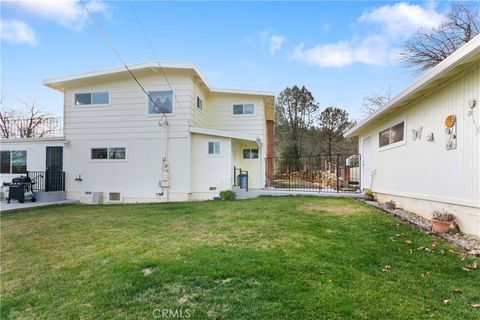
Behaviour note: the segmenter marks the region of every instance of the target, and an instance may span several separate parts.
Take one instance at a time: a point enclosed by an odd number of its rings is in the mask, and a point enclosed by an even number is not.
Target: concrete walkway
[[[1,201],[0,204],[0,213],[14,212],[23,210],[27,209],[43,207],[60,205],[71,204],[76,204],[79,202],[76,200],[62,200],[64,201],[42,202],[34,202],[26,201],[23,203],[19,203],[16,201],[11,201],[11,203],[7,203],[6,201]]]
[[[236,192],[237,199],[248,199],[255,198],[259,196],[281,196],[304,195],[308,196],[331,197],[357,197],[362,195],[361,193],[345,192],[330,192],[308,191],[295,191],[273,190],[265,190],[261,189],[249,190],[248,192],[243,189],[238,189],[234,191]]]

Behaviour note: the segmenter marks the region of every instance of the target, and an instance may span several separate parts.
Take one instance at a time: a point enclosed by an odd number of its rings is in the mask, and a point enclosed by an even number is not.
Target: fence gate
[[[360,154],[347,155],[341,154],[329,155],[303,156],[298,158],[292,157],[282,157],[266,158],[266,188],[273,190],[286,190],[307,191],[330,192],[360,192]]]

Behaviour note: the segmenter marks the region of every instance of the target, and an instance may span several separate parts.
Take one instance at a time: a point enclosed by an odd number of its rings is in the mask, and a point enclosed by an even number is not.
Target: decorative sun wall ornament
[[[418,140],[416,139],[421,140],[423,127],[421,126],[417,129],[412,129],[412,131],[413,141]]]
[[[446,136],[447,134],[446,150],[451,150],[456,149],[457,143],[457,139],[456,120],[456,116],[454,115],[450,115],[446,117],[445,122],[446,129],[445,130]]]

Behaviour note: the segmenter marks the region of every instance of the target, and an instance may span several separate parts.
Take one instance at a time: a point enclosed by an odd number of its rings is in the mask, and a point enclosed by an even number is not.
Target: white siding
[[[372,167],[376,172],[373,181],[373,190],[380,193],[396,195],[479,208],[480,204],[479,173],[479,157],[480,133],[476,133],[471,117],[467,116],[469,99],[480,100],[480,70],[478,65],[474,69],[464,73],[452,82],[434,93],[418,101],[414,102],[405,109],[368,132],[361,135],[359,140],[370,135],[372,139]],[[378,132],[383,128],[397,123],[402,120],[406,120],[406,144],[398,147],[386,150],[379,150]],[[448,151],[445,149],[446,139],[444,119],[451,114],[457,115],[457,149]],[[412,129],[423,127],[421,140],[413,141]],[[434,142],[426,142],[426,136],[433,132],[435,138]],[[474,114],[478,124],[480,107],[476,106]],[[476,228],[480,228],[477,216]],[[461,215],[461,211],[456,214]]]

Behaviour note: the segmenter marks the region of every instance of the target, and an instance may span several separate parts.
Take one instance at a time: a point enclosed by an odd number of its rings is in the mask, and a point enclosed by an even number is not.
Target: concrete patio
[[[79,202],[76,200],[64,200],[60,201],[42,202],[35,202],[25,201],[24,203],[20,203],[16,201],[11,201],[11,203],[7,203],[4,199],[0,203],[0,213],[4,213],[13,212],[19,211],[27,209],[44,207],[60,205],[72,204],[76,204]]]

